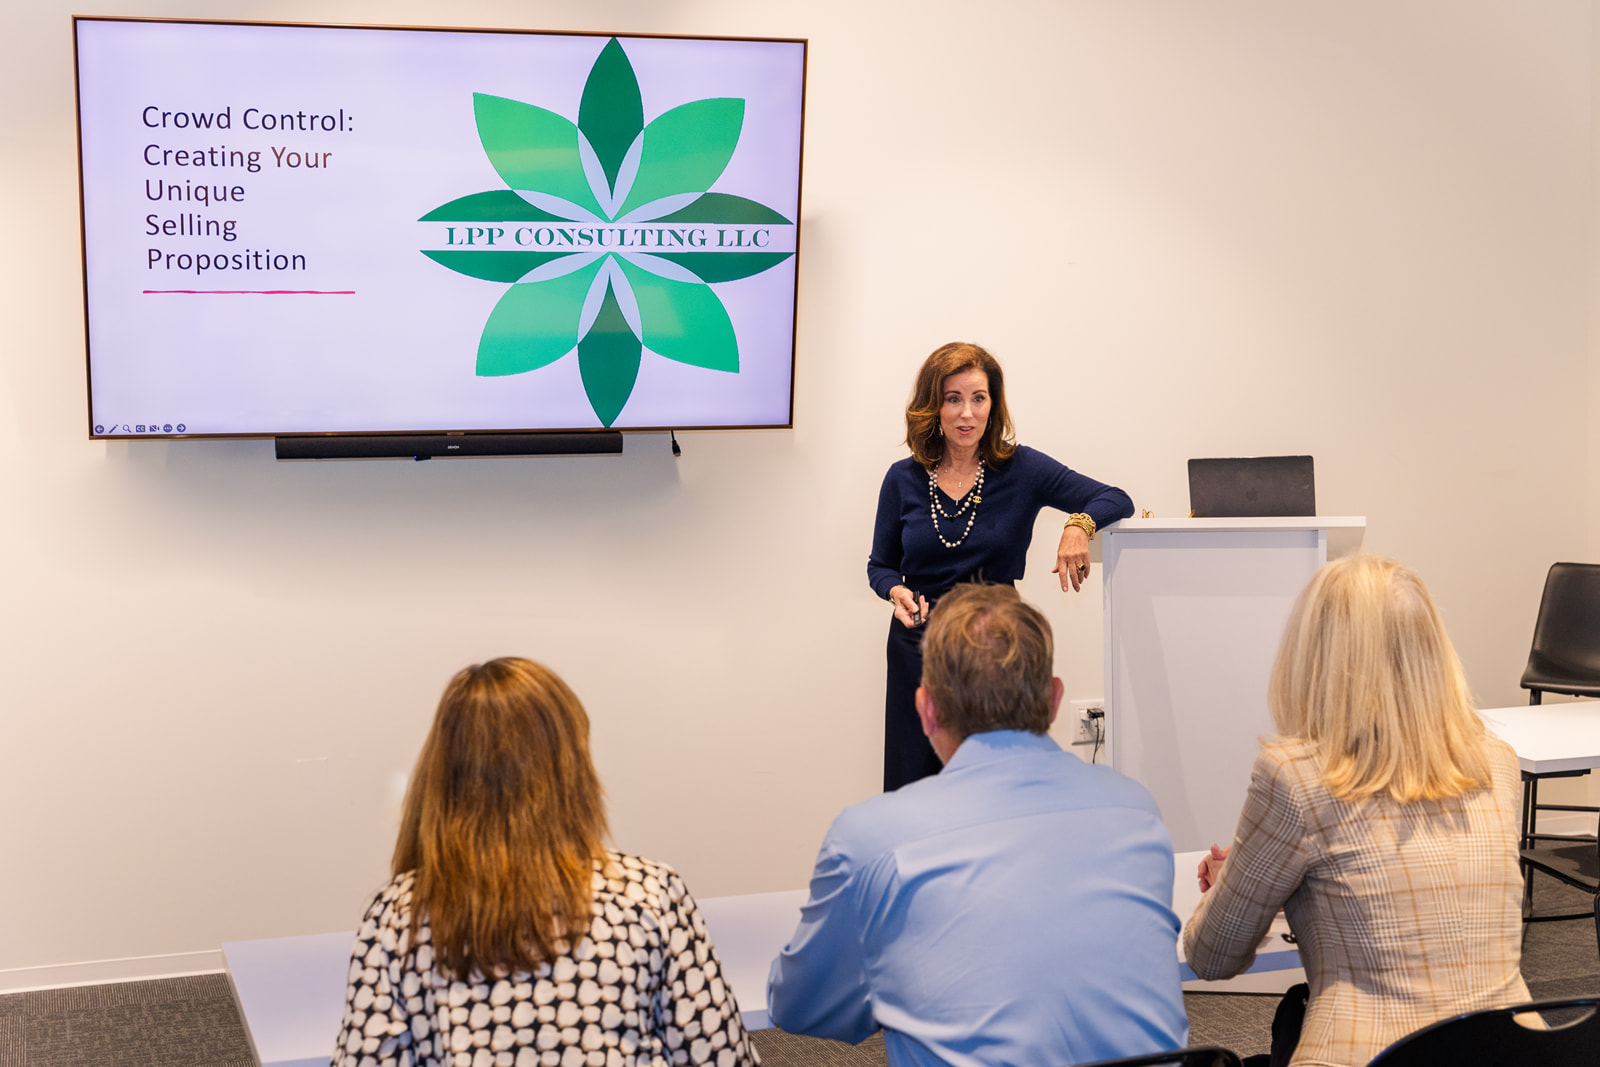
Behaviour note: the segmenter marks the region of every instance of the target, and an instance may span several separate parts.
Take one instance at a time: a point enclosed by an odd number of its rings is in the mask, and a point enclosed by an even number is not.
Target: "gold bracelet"
[[[1083,530],[1090,541],[1094,538],[1097,527],[1092,517],[1084,513],[1073,513],[1067,519],[1064,527],[1076,526]]]

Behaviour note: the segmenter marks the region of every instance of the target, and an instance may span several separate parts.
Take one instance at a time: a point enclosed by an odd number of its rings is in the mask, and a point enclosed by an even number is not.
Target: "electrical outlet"
[[[1103,740],[1104,719],[1103,714],[1104,703],[1103,698],[1072,700],[1070,705],[1074,727],[1072,745],[1094,744],[1099,739]]]

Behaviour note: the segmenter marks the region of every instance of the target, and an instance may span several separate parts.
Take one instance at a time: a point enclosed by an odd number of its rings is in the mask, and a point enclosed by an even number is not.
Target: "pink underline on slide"
[[[175,290],[143,290],[143,294],[185,294],[208,295],[355,295],[355,290],[328,291],[308,290],[190,290],[179,289]]]

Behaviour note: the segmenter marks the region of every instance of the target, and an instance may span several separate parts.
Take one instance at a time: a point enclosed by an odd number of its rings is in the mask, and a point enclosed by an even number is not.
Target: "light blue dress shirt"
[[[857,1042],[884,1028],[890,1067],[1056,1067],[1184,1047],[1188,1037],[1176,946],[1180,925],[1172,909],[1173,846],[1149,791],[1109,767],[1084,764],[1047,737],[1012,730],[968,736],[940,774],[850,807],[836,819],[821,848],[799,927],[771,969],[767,1002],[772,1021],[786,1031]]]

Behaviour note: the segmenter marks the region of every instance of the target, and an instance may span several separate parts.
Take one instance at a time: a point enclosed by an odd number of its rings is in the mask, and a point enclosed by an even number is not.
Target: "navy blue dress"
[[[867,572],[873,590],[886,601],[893,586],[903,584],[932,603],[960,581],[981,581],[1013,584],[1023,577],[1036,515],[1047,505],[1068,513],[1088,513],[1099,528],[1133,514],[1133,504],[1125,492],[1068,469],[1040,451],[1019,445],[1010,459],[998,466],[986,465],[982,497],[969,536],[955,548],[946,548],[934,529],[927,469],[910,457],[891,465],[882,485]],[[891,617],[887,653],[884,789],[888,791],[938,772],[942,765],[923,734],[914,708],[914,694],[921,677],[921,630],[908,628]],[[953,519],[938,519],[944,539],[955,542],[965,531],[970,512]],[[941,492],[943,511],[953,515],[962,502]]]

